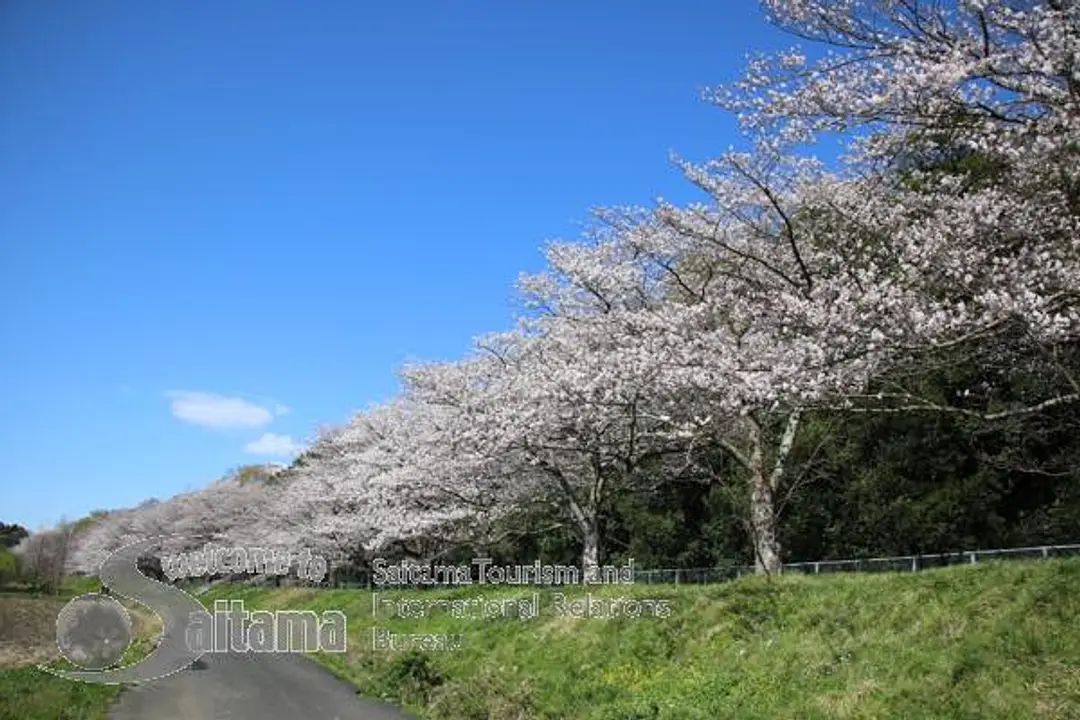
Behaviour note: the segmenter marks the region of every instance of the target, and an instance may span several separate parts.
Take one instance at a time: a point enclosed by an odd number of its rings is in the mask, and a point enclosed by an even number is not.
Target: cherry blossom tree
[[[68,570],[90,574],[96,573],[102,561],[111,553],[127,544],[153,537],[162,537],[159,550],[162,556],[200,549],[210,544],[257,539],[247,532],[251,516],[268,504],[267,497],[273,489],[260,482],[238,482],[234,477],[226,477],[201,490],[181,493],[164,501],[131,509],[115,511],[99,517],[75,538],[73,551],[68,559]]]
[[[92,575],[97,573],[102,562],[114,551],[127,544],[147,538],[136,523],[138,510],[114,510],[98,517],[76,537],[72,551],[68,557],[67,572]]]
[[[1030,412],[1077,400],[1077,382],[1066,373],[1062,392],[997,412],[939,406],[904,390],[868,393],[872,379],[886,367],[923,361],[937,353],[975,343],[985,348],[1020,329],[1030,344],[1048,348],[1076,340],[1077,239],[1077,71],[1073,53],[1080,35],[1072,3],[1024,3],[1024,10],[998,3],[961,2],[956,7],[906,2],[807,2],[767,2],[777,22],[797,35],[842,49],[811,66],[798,50],[753,62],[744,80],[712,95],[722,106],[738,112],[755,145],[751,153],[732,152],[706,164],[682,163],[688,178],[710,196],[710,203],[682,208],[661,201],[652,213],[609,213],[621,237],[599,250],[578,249],[564,269],[576,278],[578,306],[599,305],[609,315],[610,297],[599,297],[599,277],[617,297],[635,292],[638,278],[664,274],[681,302],[637,309],[639,334],[654,333],[677,369],[668,379],[706,399],[716,441],[749,470],[759,569],[777,568],[769,506],[802,413],[821,406],[875,411],[956,410],[988,418]],[[861,126],[845,164],[833,171],[790,151],[824,131],[848,131]],[[776,436],[770,472],[764,472],[761,437],[771,426]],[[606,269],[614,256],[651,264],[652,270]],[[972,163],[942,164],[942,158],[977,159],[983,171],[971,172]],[[628,277],[634,282],[610,289]]]
[[[446,486],[422,475],[426,468],[447,469],[423,453],[438,451],[449,457],[433,439],[437,430],[435,417],[427,408],[398,399],[357,414],[345,427],[324,429],[301,463],[284,474],[279,492],[269,504],[264,523],[274,526],[275,537],[323,552],[339,562],[352,561],[399,541],[432,533],[467,516],[447,493],[433,497],[433,488]]]
[[[862,396],[853,385],[838,406],[866,412],[928,410],[964,413],[991,420],[1077,401],[1080,386],[1053,349],[1076,341],[1078,260],[1077,246],[1080,71],[1075,56],[1080,37],[1080,16],[1074,2],[959,2],[954,4],[895,1],[773,1],[765,3],[777,25],[804,39],[831,47],[832,52],[812,64],[799,49],[755,60],[742,81],[711,94],[716,103],[737,113],[764,153],[812,140],[822,133],[855,131],[844,173],[804,188],[798,213],[788,208],[781,217],[784,239],[805,244],[823,218],[835,267],[849,269],[846,289],[843,273],[816,285],[839,303],[847,335],[821,333],[820,338],[843,346],[848,339],[888,353],[882,357],[919,362],[962,346],[979,345],[981,358],[1006,364],[1016,355],[1006,350],[1017,338],[1049,359],[1040,369],[1061,379],[1053,392],[1016,406],[998,409],[942,406],[901,387]],[[691,168],[690,177],[716,198],[718,208],[730,208],[730,198],[716,192],[715,167]],[[782,212],[776,184],[754,176],[766,201]],[[674,209],[668,214],[683,228],[694,228],[694,218]]]
[[[68,564],[74,532],[73,526],[69,523],[62,521],[54,527],[42,529],[23,538],[13,549],[22,576],[31,579],[41,587],[49,591],[58,592]]]
[[[760,563],[773,568],[779,557],[775,539],[775,518],[761,514],[773,508],[770,491],[779,480],[779,471],[766,472],[762,435],[770,419],[759,414],[772,412],[789,387],[804,394],[821,389],[819,384],[799,383],[799,372],[824,363],[820,352],[807,360],[805,348],[793,342],[783,346],[776,341],[777,318],[767,312],[775,299],[768,291],[767,278],[741,260],[727,269],[709,248],[696,248],[693,234],[673,231],[654,214],[627,211],[603,213],[609,228],[592,244],[554,244],[549,250],[550,272],[522,280],[534,306],[545,311],[549,325],[573,332],[574,346],[599,348],[598,337],[608,341],[596,355],[588,381],[594,384],[633,374],[636,404],[645,411],[654,445],[675,457],[693,459],[695,451],[719,442],[747,468],[754,494],[753,526]],[[791,411],[776,469],[790,448],[799,415]],[[580,379],[582,365],[573,363]]]
[[[672,429],[663,398],[655,392],[660,356],[651,356],[623,326],[584,322],[560,307],[551,315],[526,321],[515,331],[481,337],[472,356],[460,362],[417,365],[404,369],[407,398],[441,412],[440,438],[428,455],[433,462],[425,472],[428,484],[436,468],[442,468],[443,494],[452,489],[461,508],[483,507],[488,519],[539,501],[562,508],[569,523],[582,542],[582,566],[588,572],[599,564],[602,551],[601,519],[612,496],[652,483],[658,463],[681,464],[685,439]],[[559,277],[533,278],[534,300],[541,291],[551,306],[576,300],[562,292]],[[576,247],[562,246],[552,252],[575,256]],[[597,303],[604,294],[597,286],[589,298]],[[642,301],[630,294],[620,300],[633,305]],[[594,279],[599,283],[609,281],[604,270]]]
[[[616,327],[633,339],[618,360],[625,365],[664,358],[654,391],[658,397],[682,397],[682,428],[695,425],[746,468],[751,487],[751,521],[760,570],[775,571],[779,563],[772,501],[802,415],[820,406],[897,411],[931,407],[909,393],[866,393],[873,379],[886,367],[923,358],[935,351],[989,338],[1021,322],[1032,342],[1059,343],[1074,339],[1077,256],[1073,244],[1075,220],[1052,192],[1042,199],[1031,189],[999,184],[955,193],[958,178],[931,178],[917,189],[893,182],[888,174],[846,177],[761,143],[753,154],[732,153],[702,166],[683,163],[688,177],[713,198],[712,203],[682,208],[661,201],[655,209],[602,213],[610,229],[603,243],[558,245],[548,255],[554,272],[525,281],[545,311],[610,335]],[[1028,412],[1077,399],[1072,391],[1009,412]]]

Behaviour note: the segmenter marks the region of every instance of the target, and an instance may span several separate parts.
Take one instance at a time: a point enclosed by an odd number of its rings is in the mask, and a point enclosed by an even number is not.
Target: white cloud
[[[226,397],[204,392],[182,391],[171,391],[166,395],[172,400],[171,407],[173,416],[185,422],[211,429],[222,429],[260,427],[272,421],[273,415],[268,409],[237,397]]]
[[[281,404],[276,404],[273,411],[274,415],[279,416],[285,415],[291,412],[291,408],[285,405]]]
[[[261,437],[245,445],[244,450],[251,454],[285,456],[297,454],[302,450],[302,446],[294,442],[290,436],[271,433],[264,433]]]

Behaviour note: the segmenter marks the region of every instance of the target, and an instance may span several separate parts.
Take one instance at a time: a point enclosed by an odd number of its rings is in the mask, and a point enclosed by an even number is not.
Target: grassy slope
[[[590,619],[552,616],[550,592],[542,592],[542,615],[536,619],[457,620],[442,612],[425,619],[373,619],[370,591],[220,588],[202,599],[243,598],[247,607],[345,610],[349,620],[349,653],[317,658],[369,696],[401,701],[412,713],[428,718],[677,718],[681,719],[948,718],[1080,719],[1080,558],[958,567],[911,574],[752,578],[717,586],[629,586],[592,589],[596,595],[669,599],[674,611],[665,619]],[[457,651],[398,653],[370,648],[372,624],[406,633],[467,633],[466,647]],[[406,591],[398,597],[472,597],[482,589],[475,586],[462,591]],[[486,596],[524,596],[535,588],[503,588]]]
[[[105,720],[109,708],[121,691],[121,686],[87,684],[59,678],[35,667],[38,662],[46,662],[57,668],[73,668],[59,657],[55,637],[55,623],[58,612],[72,596],[100,589],[100,583],[95,580],[78,580],[69,584],[60,596],[0,595],[0,720]],[[160,620],[137,605],[125,602],[131,616],[136,637],[121,661],[121,666],[133,663],[150,652],[152,639],[160,634]]]

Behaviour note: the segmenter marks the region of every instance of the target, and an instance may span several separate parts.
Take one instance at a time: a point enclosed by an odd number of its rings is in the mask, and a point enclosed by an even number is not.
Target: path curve
[[[311,660],[296,654],[212,653],[203,656],[195,669],[186,669],[172,675],[125,689],[110,714],[110,720],[416,720],[392,706],[360,698],[354,688]]]

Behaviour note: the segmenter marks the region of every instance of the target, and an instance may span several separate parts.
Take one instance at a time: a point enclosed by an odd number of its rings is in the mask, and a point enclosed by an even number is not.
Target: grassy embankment
[[[24,593],[9,593],[0,595],[0,720],[105,720],[108,709],[122,690],[119,686],[86,684],[57,677],[37,668],[39,663],[58,668],[74,668],[61,658],[56,645],[56,620],[58,612],[71,597],[100,589],[100,583],[95,579],[69,582],[58,595],[35,595]],[[160,619],[137,604],[124,602],[132,620],[135,639],[120,664],[132,663],[149,653],[153,641],[161,632]]]
[[[592,590],[595,596],[667,599],[673,610],[667,618],[601,619],[554,615],[552,591],[541,591],[541,615],[534,619],[457,620],[438,608],[426,619],[374,618],[369,591],[223,587],[203,597],[244,599],[246,608],[338,610],[348,614],[349,648],[345,655],[322,654],[317,659],[356,685],[363,695],[396,701],[423,718],[475,718],[690,719],[941,718],[1034,720],[1080,718],[1080,558],[958,567],[909,574],[752,578],[715,586],[610,586]],[[399,652],[372,649],[371,628],[376,625],[398,633],[465,633],[464,648],[453,651]],[[410,590],[385,595],[400,598],[468,598],[481,587],[452,591]],[[535,587],[501,588],[485,592],[487,598],[528,596]]]

